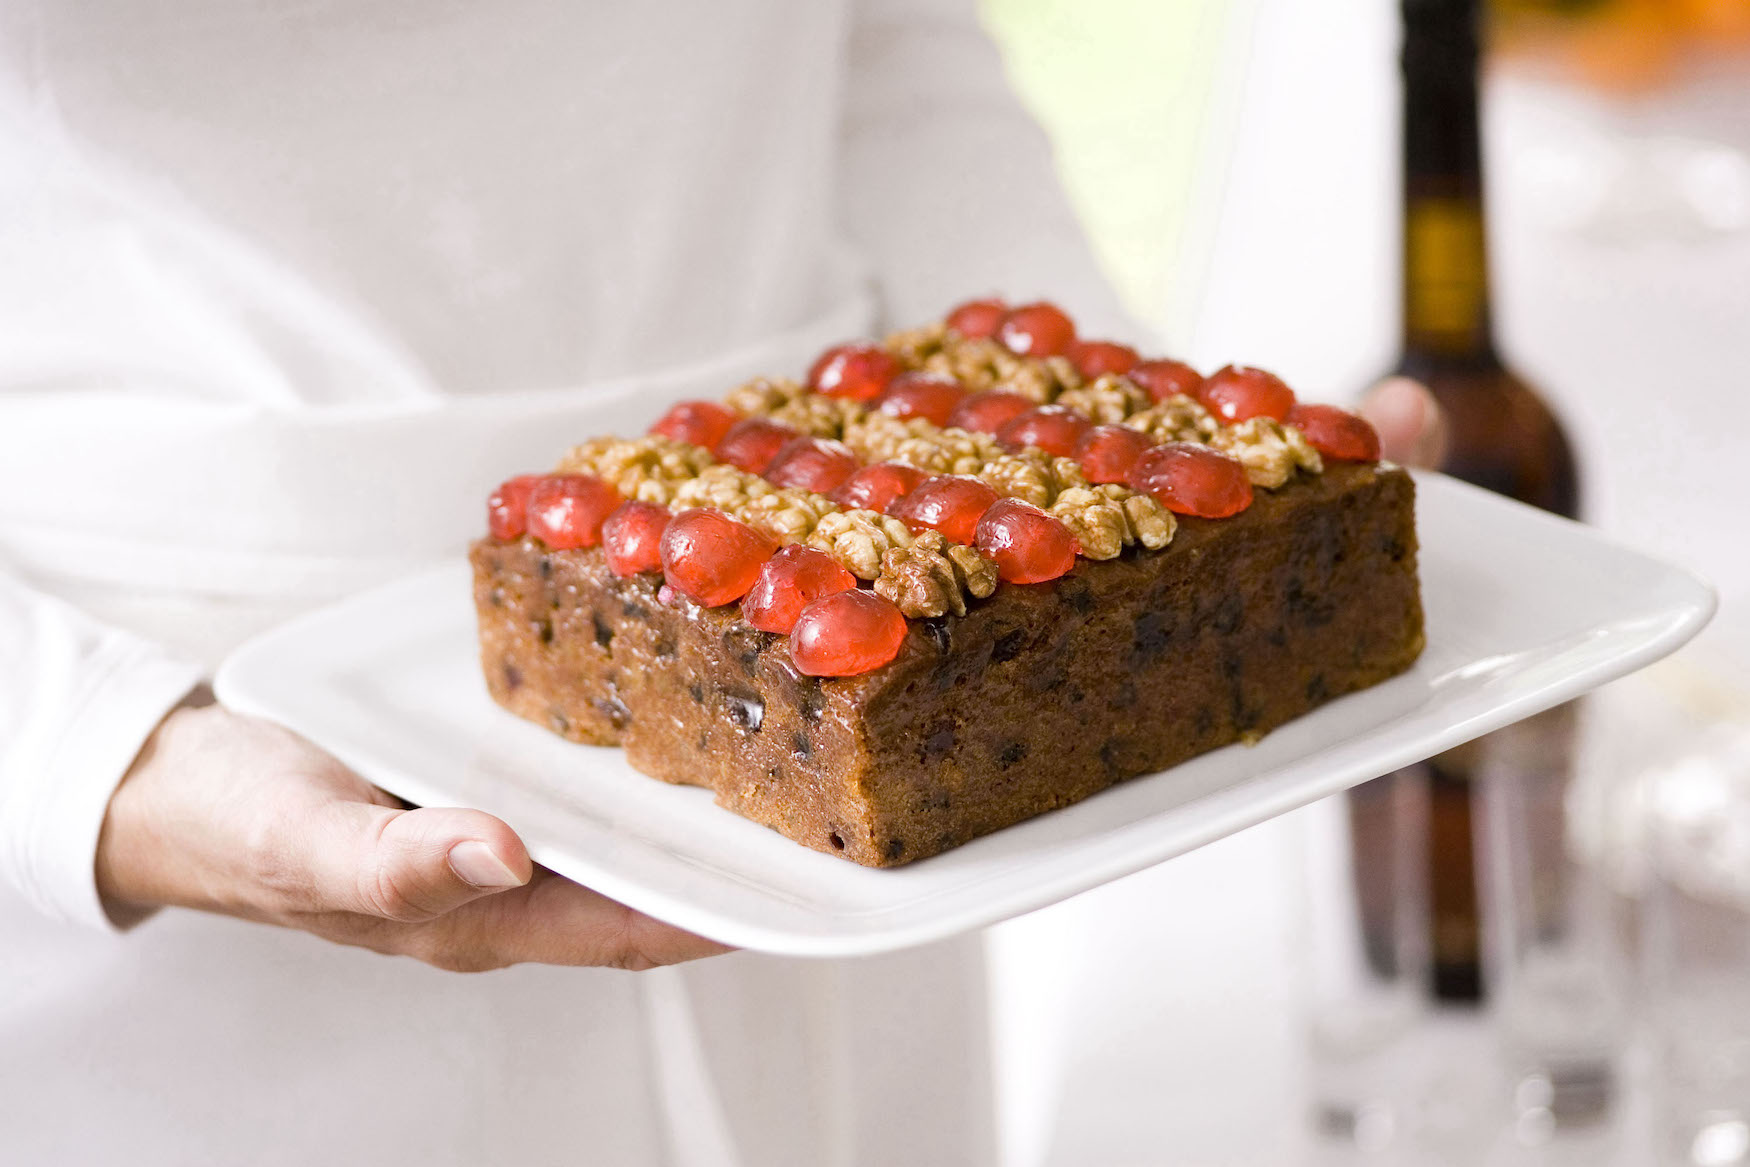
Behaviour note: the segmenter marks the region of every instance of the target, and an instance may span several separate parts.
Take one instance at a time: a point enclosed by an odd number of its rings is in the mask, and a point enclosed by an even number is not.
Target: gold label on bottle
[[[1407,209],[1405,237],[1405,311],[1409,334],[1449,350],[1470,348],[1486,338],[1487,275],[1483,220],[1480,207],[1474,199],[1426,197],[1413,200]]]

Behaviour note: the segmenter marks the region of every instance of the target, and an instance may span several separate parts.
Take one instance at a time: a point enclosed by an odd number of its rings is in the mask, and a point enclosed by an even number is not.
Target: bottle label
[[[1407,208],[1405,228],[1405,315],[1410,336],[1444,351],[1465,351],[1486,343],[1487,270],[1483,219],[1479,200],[1453,197],[1425,197],[1413,199]]]

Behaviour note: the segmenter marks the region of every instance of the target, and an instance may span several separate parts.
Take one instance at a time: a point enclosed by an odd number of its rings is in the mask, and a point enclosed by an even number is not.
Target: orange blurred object
[[[1750,53],[1750,0],[1491,0],[1498,47],[1517,60],[1544,63],[1598,87],[1615,91],[1641,91],[1662,85],[1681,75],[1687,65],[1702,56]]]

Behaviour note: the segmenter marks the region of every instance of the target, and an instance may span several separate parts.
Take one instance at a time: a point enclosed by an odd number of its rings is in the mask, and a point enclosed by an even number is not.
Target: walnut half
[[[907,618],[931,618],[949,614],[960,616],[966,613],[966,594],[981,598],[993,592],[997,581],[995,565],[971,547],[949,543],[938,531],[923,531],[909,547],[892,547],[882,557],[881,569],[873,590],[895,604]]]

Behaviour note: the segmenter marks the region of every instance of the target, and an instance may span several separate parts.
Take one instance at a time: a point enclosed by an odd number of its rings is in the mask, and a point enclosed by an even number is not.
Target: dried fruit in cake
[[[747,418],[735,423],[712,449],[713,457],[751,473],[762,474],[783,446],[799,434],[790,427],[761,418]]]
[[[1159,403],[1177,394],[1196,398],[1203,383],[1203,378],[1192,366],[1176,360],[1162,359],[1140,362],[1125,374],[1133,382],[1145,390],[1153,401]]]
[[[593,475],[575,474],[553,474],[540,477],[528,492],[526,531],[552,549],[561,550],[595,546],[600,541],[602,522],[621,502],[620,496],[612,487]]]
[[[1072,454],[1078,442],[1091,426],[1088,419],[1076,411],[1060,405],[1043,405],[1031,409],[1013,418],[997,432],[997,440],[1009,451],[1018,451],[1027,447],[1034,447],[1058,457],[1067,457]]]
[[[1132,489],[1149,494],[1169,510],[1176,513],[1206,518],[1225,518],[1243,511],[1252,502],[1253,492],[1244,468],[1237,460],[1198,444],[1173,442],[1151,448],[1138,459],[1127,482]]]
[[[763,472],[763,477],[778,487],[792,487],[826,495],[839,485],[859,467],[860,461],[847,446],[835,440],[804,435],[792,439],[779,449]]]
[[[858,584],[856,577],[829,555],[819,550],[798,544],[781,547],[762,567],[752,587],[742,599],[742,616],[749,624],[763,631],[788,635],[806,605],[824,596],[856,588]]]
[[[1380,439],[1370,423],[1353,413],[1335,406],[1320,404],[1296,404],[1288,412],[1284,421],[1304,433],[1307,440],[1321,455],[1338,461],[1377,462],[1381,454]]]
[[[892,462],[879,462],[858,469],[827,495],[832,501],[849,509],[862,509],[885,514],[895,500],[914,490],[927,476],[925,472],[907,464]]]
[[[672,516],[666,507],[643,501],[624,502],[604,520],[602,527],[602,544],[607,564],[614,573],[622,577],[661,570],[661,537]]]
[[[973,541],[979,518],[999,498],[991,487],[974,478],[954,475],[938,475],[925,480],[915,489],[892,504],[888,512],[915,529],[924,528],[937,530],[951,542],[969,544]]]
[[[679,512],[669,522],[660,541],[662,567],[666,583],[677,592],[708,608],[739,600],[753,585],[765,561],[775,553],[778,545],[753,528],[736,521],[717,511],[697,508]]]
[[[1040,357],[1064,354],[1075,340],[1075,325],[1061,309],[1047,302],[1037,302],[1011,309],[1003,319],[997,334],[1004,346],[1018,355]]]
[[[813,601],[804,608],[790,631],[789,643],[791,658],[798,671],[811,676],[849,676],[868,672],[896,658],[908,631],[905,618],[894,604],[873,592],[855,589],[835,593]]]
[[[1006,390],[988,390],[967,395],[947,418],[947,426],[980,433],[995,434],[1009,421],[1035,407],[1036,402],[1021,394]]]
[[[649,429],[650,433],[712,450],[741,416],[724,405],[710,401],[687,401],[675,404]]]
[[[979,339],[995,336],[1009,310],[1007,304],[999,299],[981,299],[966,302],[958,306],[947,315],[945,323],[948,329],[967,339]]]
[[[520,538],[526,531],[527,502],[531,490],[542,476],[534,474],[515,476],[501,484],[488,496],[488,529],[493,538],[506,541]]]
[[[1073,343],[1066,354],[1084,379],[1091,381],[1101,376],[1127,373],[1140,362],[1140,356],[1133,347],[1110,341],[1078,341]]]
[[[1136,462],[1154,443],[1146,434],[1127,426],[1113,424],[1090,427],[1080,438],[1071,456],[1080,466],[1084,476],[1091,484],[1124,483]]]
[[[953,411],[967,395],[967,391],[954,379],[943,374],[924,371],[910,371],[895,377],[874,404],[881,413],[901,419],[921,417],[938,426],[946,425]]]
[[[987,509],[977,524],[974,545],[995,562],[999,578],[1007,582],[1025,584],[1043,582],[1060,577],[1073,569],[1078,549],[1075,538],[1064,524],[1037,507],[1017,499],[1000,499]]]
[[[870,401],[877,397],[900,371],[900,365],[894,357],[878,346],[860,343],[843,345],[827,350],[815,363],[809,372],[808,384],[815,392],[856,401]]]
[[[1295,394],[1277,375],[1255,367],[1229,364],[1207,378],[1198,393],[1198,399],[1214,416],[1225,424],[1241,422],[1257,416],[1266,416],[1281,422],[1295,403]]]

